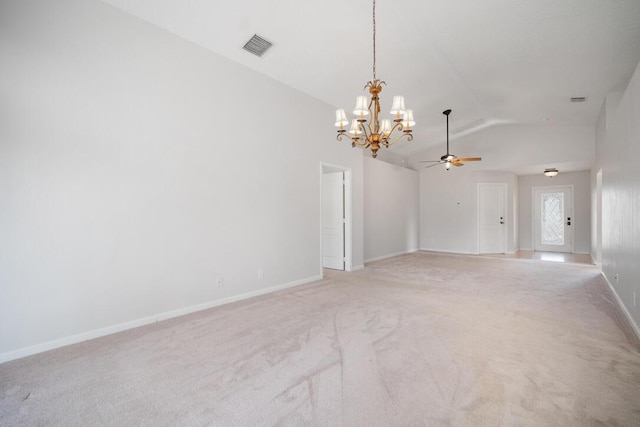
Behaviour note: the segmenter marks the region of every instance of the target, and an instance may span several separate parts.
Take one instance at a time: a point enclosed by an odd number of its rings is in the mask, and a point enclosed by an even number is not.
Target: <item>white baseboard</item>
[[[415,249],[411,250],[405,251],[389,254],[377,257],[368,259],[365,259],[364,262],[366,264],[368,263],[377,261],[394,257],[411,253],[417,252],[418,250],[419,249]]]
[[[452,250],[446,250],[430,248],[422,248],[422,247],[418,250],[423,251],[433,252],[442,253],[457,254],[472,255],[476,255],[479,253],[475,252],[460,251]]]
[[[571,253],[578,254],[587,255],[591,255],[591,253],[590,252],[576,251],[575,251]],[[530,251],[534,252],[536,251],[532,248],[520,248],[517,250],[524,251]]]
[[[162,313],[107,327],[85,332],[8,352],[0,353],[0,363],[6,362],[39,353],[93,339],[150,324],[164,320],[181,316],[195,312],[234,302],[313,282],[322,279],[322,274],[258,290],[187,307]]]
[[[353,266],[350,271],[356,271],[361,270],[365,268],[364,264],[359,264],[361,265]]]
[[[640,341],[640,327],[636,323],[629,312],[617,293],[615,289],[610,282],[604,272],[601,273],[613,294],[619,306],[625,315],[637,337]]]

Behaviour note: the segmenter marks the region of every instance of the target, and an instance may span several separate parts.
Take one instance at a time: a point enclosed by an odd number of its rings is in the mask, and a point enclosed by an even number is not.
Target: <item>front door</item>
[[[534,188],[534,250],[539,251],[566,252],[573,252],[574,248],[573,239],[573,226],[574,222],[573,213],[573,186],[557,186],[555,187],[540,187]]]

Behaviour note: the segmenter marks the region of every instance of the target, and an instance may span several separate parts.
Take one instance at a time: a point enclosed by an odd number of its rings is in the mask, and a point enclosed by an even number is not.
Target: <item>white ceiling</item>
[[[470,132],[502,123],[538,124],[545,126],[572,125],[594,125],[606,93],[625,86],[640,58],[640,0],[377,0],[377,76],[388,83],[381,96],[383,112],[389,109],[392,95],[403,94],[408,108],[412,108],[417,122],[414,142],[396,145],[395,152],[408,155],[442,143],[445,135],[443,109],[452,108],[451,130],[471,128]],[[208,49],[300,90],[333,106],[351,110],[365,83],[372,79],[372,0],[217,0],[105,0],[113,5]],[[273,42],[275,46],[259,59],[241,48],[255,32]],[[568,99],[577,96],[588,96],[586,104],[571,104]],[[328,109],[325,119],[329,128],[333,129],[333,111]]]

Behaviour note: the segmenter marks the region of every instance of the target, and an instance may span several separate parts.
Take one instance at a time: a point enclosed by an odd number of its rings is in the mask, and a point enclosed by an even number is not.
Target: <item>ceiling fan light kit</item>
[[[369,102],[366,96],[358,96],[353,113],[356,117],[349,122],[344,109],[337,109],[335,125],[338,129],[337,139],[341,141],[343,137],[347,137],[352,143],[352,147],[358,146],[370,150],[374,159],[381,146],[388,147],[398,142],[405,136],[409,142],[413,139],[412,128],[415,124],[412,111],[405,108],[404,96],[394,96],[392,108],[390,113],[394,115],[394,119],[385,119],[380,122],[379,115],[381,109],[379,95],[385,82],[376,78],[376,39],[375,0],[373,0],[373,79],[366,84],[364,88],[368,88],[372,98]],[[350,123],[348,134],[346,127]]]
[[[479,157],[459,158],[449,153],[449,116],[453,110],[449,109],[442,112],[446,116],[447,140],[447,151],[445,155],[441,156],[440,160],[430,161],[418,161],[424,163],[433,163],[429,165],[425,167],[427,168],[431,167],[444,163],[446,170],[450,170],[452,164],[453,166],[459,167],[464,165],[464,162],[475,161],[481,161],[483,158]]]
[[[548,168],[544,170],[544,175],[551,178],[557,175],[560,172],[555,168]]]

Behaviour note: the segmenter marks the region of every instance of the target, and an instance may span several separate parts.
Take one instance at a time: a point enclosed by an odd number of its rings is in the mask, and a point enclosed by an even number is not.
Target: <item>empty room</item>
[[[640,426],[640,167],[640,2],[636,0],[476,0],[232,1],[108,0],[0,0],[0,426]]]

